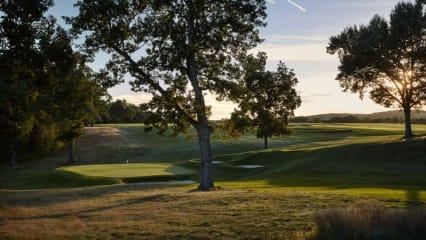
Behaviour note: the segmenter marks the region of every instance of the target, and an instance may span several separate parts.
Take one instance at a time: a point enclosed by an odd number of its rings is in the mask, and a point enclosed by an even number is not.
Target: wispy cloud
[[[291,0],[287,0],[288,2],[289,3],[299,9],[300,11],[304,12],[308,11],[300,5],[296,3]]]
[[[257,51],[261,51],[266,52],[268,56],[268,60],[275,61],[280,61],[278,60],[287,61],[333,61],[337,63],[337,57],[331,55],[326,53],[326,44],[316,44],[308,43],[306,44],[263,44],[252,50],[251,53],[256,53]]]
[[[316,43],[327,43],[328,41],[328,37],[324,36],[314,35],[288,35],[274,34],[271,34],[267,35],[261,36],[265,38],[265,43],[272,44],[280,44],[297,43],[301,43],[301,42],[305,43],[309,42]]]

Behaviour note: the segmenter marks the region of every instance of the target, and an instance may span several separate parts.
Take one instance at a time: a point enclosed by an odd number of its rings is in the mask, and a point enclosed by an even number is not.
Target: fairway
[[[0,240],[426,240],[426,0],[341,1],[271,0],[205,1],[201,0],[159,1],[119,0],[0,0]]]
[[[134,177],[141,177],[164,176],[182,175],[186,175],[195,174],[192,170],[170,164],[164,163],[152,164],[154,163],[127,163],[125,164],[103,164],[87,165],[75,166],[59,168],[58,170],[62,170],[83,175],[95,177],[125,178]]]
[[[144,131],[144,126],[140,124],[116,124],[85,128],[86,134],[78,140],[75,147],[76,165],[66,166],[66,153],[40,158],[13,170],[3,167],[0,171],[0,238],[12,239],[253,239],[307,239],[316,232],[315,215],[333,209],[360,207],[380,207],[402,209],[424,209],[426,205],[426,125],[412,125],[417,137],[408,141],[402,138],[403,124],[301,124],[291,125],[293,132],[290,136],[270,139],[270,149],[263,149],[263,142],[250,132],[238,139],[213,137],[214,179],[218,190],[206,193],[193,192],[197,184],[166,186],[169,180],[198,180],[200,164],[196,139],[183,136],[171,137],[167,133],[163,136]],[[244,168],[240,166],[263,166],[254,168]],[[78,228],[78,232],[70,230]]]

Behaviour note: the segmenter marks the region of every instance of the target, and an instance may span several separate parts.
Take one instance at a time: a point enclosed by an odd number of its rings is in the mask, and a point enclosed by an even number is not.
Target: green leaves
[[[111,55],[111,59],[107,67],[113,76],[122,76],[123,71],[128,73],[133,90],[149,93],[153,96],[151,102],[145,105],[147,112],[146,122],[160,129],[162,134],[170,125],[174,135],[187,131],[190,124],[197,130],[203,165],[204,169],[200,189],[208,190],[214,187],[211,177],[211,153],[210,138],[211,128],[208,121],[210,107],[205,104],[204,96],[206,92],[216,93],[223,98],[230,92],[226,88],[235,85],[227,83],[235,81],[240,65],[239,58],[261,41],[256,28],[264,25],[266,2],[262,0],[231,0],[227,1],[197,0],[158,1],[152,0],[124,0],[120,1],[112,0],[103,1],[81,0],[76,5],[80,11],[79,16],[68,19],[76,33],[84,33],[86,38],[85,45],[86,52],[92,55],[101,49]]]
[[[41,23],[49,21],[43,15],[48,8],[52,5],[52,1],[48,0],[34,1],[23,1],[8,1],[0,3],[0,104],[0,145],[6,146],[13,145],[18,141],[23,142],[31,132],[33,128],[36,116],[37,106],[37,102],[42,94],[42,89],[40,85],[48,76],[45,71],[46,62],[43,58],[41,36],[50,33],[50,26],[45,26]]]
[[[363,25],[346,28],[343,32],[336,36],[331,37],[326,51],[331,54],[338,54],[340,60],[339,73],[336,78],[344,90],[359,94],[361,98],[368,91],[372,100],[386,107],[397,107],[406,111],[413,107],[421,107],[426,101],[425,95],[426,77],[426,24],[425,1],[418,0],[414,3],[410,2],[401,2],[396,5],[390,16],[390,22],[379,16],[374,16],[368,25]]]
[[[75,5],[81,10],[77,17],[67,19],[76,33],[84,33],[86,40],[84,46],[87,53],[92,54],[101,50],[110,53],[111,59],[106,69],[111,73],[110,82],[122,77],[127,73],[133,90],[150,93],[155,97],[149,105],[151,118],[178,125],[179,131],[186,131],[182,120],[193,125],[200,121],[200,116],[210,114],[203,100],[196,99],[200,94],[193,92],[197,90],[215,92],[225,99],[235,85],[235,77],[240,69],[239,57],[261,41],[256,28],[264,25],[265,11],[266,6],[264,1],[235,1],[116,1],[112,0],[100,1],[81,0]],[[196,79],[190,76],[190,68],[196,69]],[[193,28],[192,36],[188,31]],[[158,114],[157,118],[152,116]]]
[[[426,55],[423,54],[425,50],[425,33],[426,29],[425,16],[423,9],[424,3],[418,1],[414,3],[399,3],[392,12],[389,24],[381,17],[375,16],[367,26],[351,27],[346,29],[338,36],[331,37],[327,51],[331,54],[338,53],[341,63],[339,67],[340,72],[337,78],[344,89],[362,94],[370,88],[372,99],[387,106],[391,106],[389,100],[383,102],[383,99],[394,99],[390,102],[396,102],[401,108],[412,103],[417,102],[423,90],[412,88],[412,84],[418,86],[420,82],[426,81],[424,73],[420,73],[424,68]],[[381,93],[388,96],[380,96]],[[401,100],[399,104],[396,99]]]
[[[298,82],[293,70],[288,69],[283,62],[280,61],[275,72],[265,70],[266,60],[267,58],[265,53],[261,52],[256,57],[249,55],[244,63],[245,74],[240,83],[242,86],[239,93],[239,109],[232,114],[231,120],[235,128],[241,131],[255,127],[258,129],[256,134],[258,138],[268,138],[274,136],[279,136],[291,133],[287,128],[288,120],[293,114],[294,109],[300,106],[301,100],[296,91],[295,87]]]
[[[67,32],[57,24],[54,17],[44,15],[48,8],[54,4],[51,0],[31,1],[8,1],[0,4],[0,77],[0,134],[2,141],[0,145],[9,146],[18,142],[29,145],[33,149],[39,151],[55,149],[56,140],[69,141],[79,136],[85,120],[94,120],[101,97],[106,93],[98,84],[91,71],[86,67],[85,58],[72,50],[72,39]]]

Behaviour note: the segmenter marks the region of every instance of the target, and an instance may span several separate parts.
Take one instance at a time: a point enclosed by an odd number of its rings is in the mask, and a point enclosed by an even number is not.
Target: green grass
[[[193,170],[189,169],[169,163],[127,163],[125,164],[101,164],[83,165],[64,167],[58,169],[58,170],[65,171],[83,176],[107,178],[108,179],[116,179],[120,182],[135,182],[152,181],[190,179],[195,173]]]
[[[274,138],[270,141],[271,149],[262,150],[262,141],[248,134],[239,139],[213,140],[213,159],[222,163],[214,165],[214,177],[220,184],[235,183],[240,187],[250,187],[252,181],[265,182],[261,187],[269,189],[276,187],[323,188],[387,188],[391,189],[418,188],[420,192],[424,190],[426,153],[423,136],[426,132],[426,125],[414,125],[413,129],[419,136],[416,140],[405,142],[402,138],[402,124],[306,124],[292,126],[294,133],[288,137]],[[167,176],[186,177],[198,180],[199,164],[198,146],[195,139],[188,139],[183,136],[176,137],[160,136],[153,132],[145,132],[141,124],[122,124],[96,129],[80,139],[76,145],[76,154],[77,166],[60,166],[66,160],[65,154],[30,162],[19,169],[12,170],[3,168],[0,188],[13,189],[61,187],[61,184],[48,184],[53,177],[62,177],[78,184],[66,183],[63,187],[83,186],[87,185],[116,183],[119,179]],[[254,169],[241,169],[236,166],[247,164],[264,165],[264,168]]]
[[[196,184],[183,187],[128,183],[178,179],[188,179],[197,180],[200,166],[198,146],[195,138],[160,136],[153,132],[145,132],[141,124],[120,124],[91,129],[88,133],[77,141],[75,154],[78,165],[67,166],[65,152],[42,159],[27,159],[15,170],[3,165],[0,171],[0,237],[15,239],[59,238],[66,239],[140,239],[266,239],[304,239],[315,232],[314,214],[319,211],[369,202],[381,207],[403,208],[426,207],[426,125],[412,125],[416,137],[411,140],[403,140],[403,124],[314,124],[292,125],[293,134],[287,137],[270,139],[270,149],[264,150],[262,140],[249,133],[238,139],[213,138],[213,158],[221,164],[214,164],[214,181],[221,190],[211,193],[195,193],[189,190],[196,188]],[[53,220],[60,221],[65,219],[71,220],[55,230],[49,227]],[[241,169],[238,165],[258,164],[265,167],[253,169]],[[82,226],[83,230],[79,233],[63,230]],[[24,226],[34,232],[34,236],[27,234],[29,230],[24,230],[19,226]],[[70,201],[77,205],[69,206]],[[113,216],[116,221],[109,222]]]
[[[1,170],[1,177],[0,189],[7,190],[22,190],[35,189],[58,188],[69,188],[89,186],[94,186],[114,184],[119,183],[118,179],[98,177],[93,177],[84,175],[80,175],[52,168],[52,169],[20,168],[16,169]]]
[[[61,170],[67,171],[75,173],[82,175],[98,177],[125,178],[128,177],[160,176],[163,175],[189,175],[194,173],[190,170],[168,163],[151,164],[147,163],[131,163],[129,164],[106,164],[88,165],[84,165],[65,167],[61,168]]]

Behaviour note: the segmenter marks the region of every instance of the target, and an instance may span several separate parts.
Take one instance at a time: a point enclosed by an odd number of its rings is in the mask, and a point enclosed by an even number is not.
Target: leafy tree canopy
[[[153,97],[149,105],[151,123],[158,128],[167,129],[172,123],[172,129],[176,132],[185,132],[191,124],[197,131],[201,153],[202,169],[200,189],[208,190],[214,187],[211,177],[211,147],[210,140],[211,128],[208,121],[210,109],[204,102],[204,93],[213,92],[221,96],[226,96],[235,84],[232,83],[239,69],[241,56],[261,41],[257,28],[266,25],[264,21],[266,4],[264,0],[237,0],[221,1],[187,0],[170,1],[160,0],[125,0],[121,1],[111,0],[100,1],[80,0],[76,5],[80,11],[77,17],[68,19],[76,33],[85,33],[86,39],[84,46],[89,55],[101,50],[110,54],[111,58],[105,69],[112,73],[110,79],[112,83],[123,81],[126,75],[132,79],[133,90],[150,93]]]
[[[37,99],[40,94],[38,89],[46,77],[44,66],[45,61],[42,53],[45,49],[41,42],[42,36],[51,35],[54,30],[51,26],[54,22],[53,19],[44,17],[45,11],[52,5],[52,1],[47,0],[35,1],[30,1],[19,0],[15,1],[2,1],[0,4],[0,140],[0,146],[6,147],[10,152],[11,160],[11,164],[15,165],[16,145],[24,140],[30,133],[33,128],[36,117],[33,110]]]
[[[49,0],[26,1],[22,0],[12,0],[0,2],[0,146],[6,146],[10,152],[12,166],[14,165],[17,146],[25,144],[34,147],[46,149],[57,143],[57,139],[69,141],[79,135],[82,127],[81,121],[94,115],[98,104],[105,92],[95,81],[95,77],[86,66],[84,59],[77,53],[73,51],[71,37],[64,29],[57,24],[54,17],[45,15],[46,11],[53,5],[53,1]]]
[[[294,116],[294,110],[301,105],[301,99],[296,92],[295,87],[298,81],[293,70],[287,68],[283,62],[279,62],[276,71],[266,71],[265,68],[267,57],[265,53],[261,52],[256,57],[249,55],[243,65],[245,74],[243,74],[239,96],[240,100],[238,105],[239,109],[232,114],[231,121],[235,128],[242,130],[249,128],[256,127],[256,137],[265,139],[265,148],[268,148],[267,139],[273,136],[281,136],[291,133],[287,127],[289,117]]]
[[[412,108],[420,107],[425,103],[426,97],[426,13],[424,0],[417,0],[413,2],[399,2],[391,12],[389,21],[377,15],[373,17],[368,25],[348,27],[338,35],[331,37],[326,51],[331,54],[337,54],[340,60],[339,73],[336,78],[344,90],[359,94],[361,99],[367,91],[373,101],[386,107],[396,107],[404,110],[406,123],[405,137],[412,137],[410,113]]]

